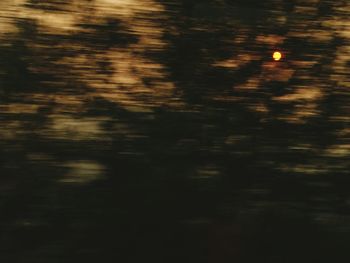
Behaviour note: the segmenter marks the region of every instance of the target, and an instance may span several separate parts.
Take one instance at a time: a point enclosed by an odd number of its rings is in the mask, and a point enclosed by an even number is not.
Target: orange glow
[[[273,58],[275,61],[279,61],[282,57],[282,54],[280,52],[276,51],[273,53]]]

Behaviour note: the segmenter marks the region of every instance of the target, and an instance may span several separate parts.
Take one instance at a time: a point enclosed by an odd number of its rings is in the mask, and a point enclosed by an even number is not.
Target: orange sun
[[[279,51],[275,51],[273,54],[273,56],[272,56],[275,61],[279,61],[282,57],[282,55]]]

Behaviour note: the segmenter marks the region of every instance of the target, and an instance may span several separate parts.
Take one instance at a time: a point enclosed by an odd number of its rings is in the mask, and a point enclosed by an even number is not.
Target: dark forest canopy
[[[25,0],[0,2],[0,170],[1,258],[5,262],[88,262],[117,260],[127,256],[127,262],[139,261],[148,257],[157,262],[296,262],[338,262],[346,258],[346,245],[349,241],[349,116],[350,7],[348,1],[304,0],[271,0],[261,1],[245,0],[179,1],[134,0],[44,1]],[[283,53],[279,62],[271,59],[274,50]]]

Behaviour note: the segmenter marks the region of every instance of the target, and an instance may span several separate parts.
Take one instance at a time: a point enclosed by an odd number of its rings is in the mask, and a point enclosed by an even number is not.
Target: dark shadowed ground
[[[0,4],[0,261],[6,263],[106,262],[217,263],[235,262],[242,263],[348,262],[350,241],[350,5],[348,0],[158,0],[45,0],[2,0]],[[272,53],[278,50],[283,54],[280,61],[273,61]]]

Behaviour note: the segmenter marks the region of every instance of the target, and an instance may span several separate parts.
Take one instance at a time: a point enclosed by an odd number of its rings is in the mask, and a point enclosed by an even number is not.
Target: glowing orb
[[[276,51],[273,53],[273,58],[275,61],[279,61],[282,57],[282,54],[280,52]]]

